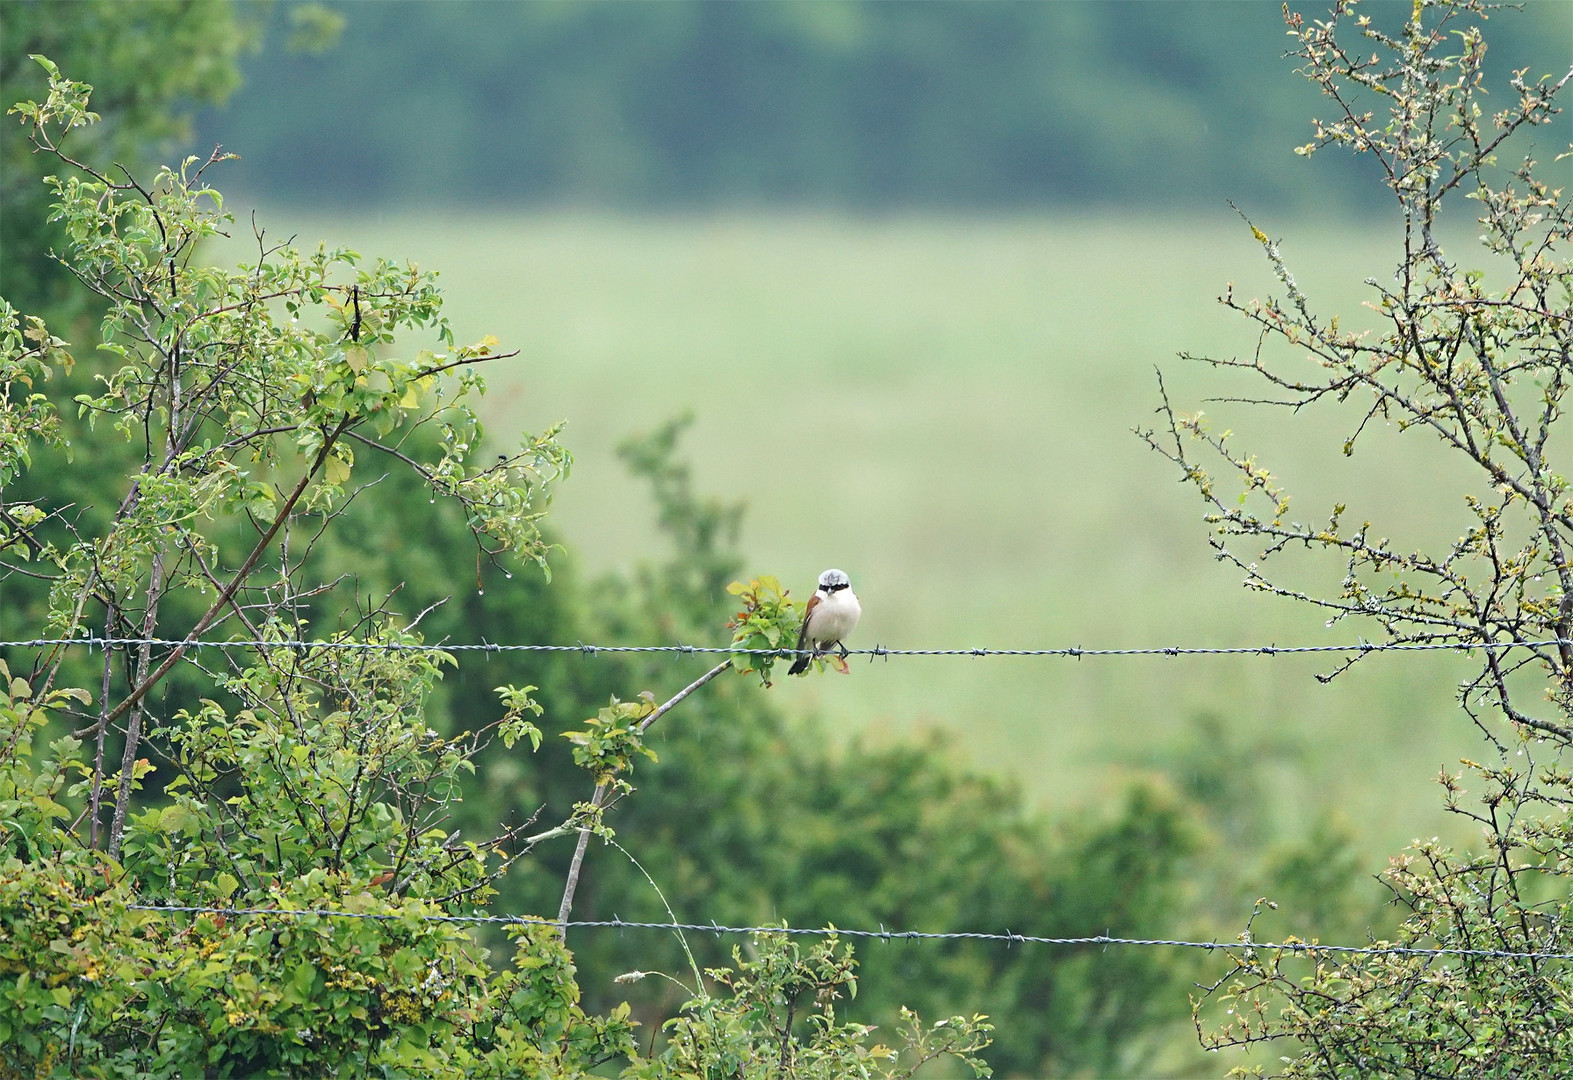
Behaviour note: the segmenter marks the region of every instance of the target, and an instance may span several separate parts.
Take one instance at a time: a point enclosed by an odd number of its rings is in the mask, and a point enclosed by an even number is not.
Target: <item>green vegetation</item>
[[[1256,340],[1180,316],[1205,308],[1210,264],[1244,262],[1197,227],[1164,235],[1151,222],[765,220],[519,222],[479,239],[455,229],[450,304],[427,271],[332,247],[302,252],[224,220],[201,159],[171,173],[75,161],[55,159],[64,255],[90,294],[57,305],[64,332],[5,308],[0,520],[7,636],[81,632],[347,638],[411,651],[322,653],[275,645],[222,656],[144,647],[10,652],[0,713],[0,1017],[5,1075],[324,1072],[562,1075],[626,1067],[626,1074],[902,1075],[929,1056],[983,1057],[1004,1075],[1198,1075],[1219,1064],[1195,1048],[1185,990],[1218,978],[1217,959],[1162,950],[1010,949],[977,942],[873,943],[859,952],[765,934],[750,943],[574,930],[565,951],[549,921],[503,933],[420,916],[572,910],[575,916],[995,930],[1054,936],[1224,937],[1262,893],[1281,903],[1252,922],[1256,937],[1553,944],[1562,924],[1560,774],[1518,768],[1515,738],[1476,709],[1502,763],[1479,769],[1503,865],[1428,845],[1389,876],[1399,910],[1378,910],[1359,852],[1433,817],[1389,793],[1455,756],[1446,687],[1467,660],[1370,659],[1323,691],[1293,660],[897,661],[763,687],[753,674],[716,678],[666,716],[654,707],[698,674],[664,656],[445,656],[442,641],[726,642],[741,600],[764,634],[793,617],[764,576],[805,583],[831,561],[852,569],[870,612],[858,644],[1099,644],[1346,640],[1343,627],[1285,620],[1212,593],[1174,548],[1195,506],[1151,490],[1129,411],[1177,340],[1219,356],[1248,355]],[[1422,992],[1491,1022],[1467,1049],[1486,1064],[1558,1053],[1561,1024],[1535,997],[1565,992],[1533,971],[1377,960],[1301,985],[1292,957],[1242,951],[1207,1007],[1290,1008],[1279,1028],[1209,1027],[1209,1040],[1260,1052],[1264,1035],[1315,1039],[1292,1069],[1417,1069],[1441,1034],[1422,1009],[1396,1016],[1369,1003]],[[1236,432],[1287,446],[1296,487],[1350,503],[1349,519],[1400,511],[1393,546],[1331,529],[1304,538],[1356,554],[1355,595],[1376,601],[1394,633],[1448,610],[1447,634],[1479,637],[1472,609],[1381,578],[1396,560],[1424,578],[1437,563],[1393,553],[1454,541],[1458,511],[1431,496],[1457,474],[1424,459],[1411,434],[1367,424],[1353,470],[1327,471],[1313,450],[1342,447],[1348,421],[1310,407]],[[1374,347],[1409,372],[1408,339],[1470,341],[1471,364],[1553,355],[1567,273],[1509,243],[1507,266],[1543,285],[1535,306],[1446,323],[1483,285],[1446,268],[1384,311],[1419,333],[1385,338],[1372,314],[1335,328],[1239,301],[1269,328],[1344,361]],[[1560,517],[1527,547],[1495,523],[1562,497],[1553,472],[1531,468],[1528,497],[1479,511],[1473,536],[1513,604],[1488,619],[1566,634],[1532,574],[1559,575]],[[1233,296],[1286,288],[1354,300],[1326,283],[1388,273],[1394,248],[1303,230],[1326,257],[1292,286],[1271,243],[1265,276]],[[1216,524],[1247,539],[1280,528],[1277,488],[1264,479],[1213,508]],[[131,905],[196,901],[219,906],[326,906],[389,919],[174,917]],[[23,112],[44,152],[83,108],[78,87],[56,79],[48,107]],[[475,414],[473,366],[497,367],[499,310],[518,314],[501,400]],[[1507,431],[1518,399],[1465,377],[1466,423]],[[559,532],[539,514],[567,470],[560,416],[588,421]],[[1534,235],[1535,198],[1534,209],[1491,195],[1502,236]],[[1529,442],[1512,435],[1483,454],[1499,483]],[[577,484],[615,493],[608,518],[571,502]],[[1560,740],[1565,725],[1515,705],[1513,722]],[[443,237],[383,238],[430,265]],[[289,223],[367,247],[356,223]],[[706,406],[681,455],[677,404]],[[1483,688],[1506,709],[1520,691],[1485,669]],[[579,530],[590,553],[580,562],[547,545]],[[1253,397],[1249,368],[1207,392]],[[1339,999],[1348,970],[1383,994]],[[752,509],[698,494],[717,489],[751,495]],[[1450,778],[1450,809],[1471,810],[1461,778]],[[1225,552],[1252,581],[1266,559]],[[1181,441],[1171,453],[1212,494]],[[608,477],[614,444],[633,481]],[[845,731],[800,720],[817,708]],[[1174,398],[1204,384],[1169,378]]]
[[[348,505],[379,486],[378,461],[454,511],[478,566],[545,562],[538,506],[567,463],[551,432],[524,437],[517,452],[480,467],[481,435],[468,405],[494,342],[456,346],[428,273],[343,250],[304,252],[257,237],[258,260],[229,271],[194,259],[198,244],[230,223],[199,159],[119,182],[73,157],[60,141],[99,118],[87,109],[90,90],[39,58],[50,78],[48,99],[16,106],[34,145],[62,171],[47,181],[68,243],[59,256],[104,310],[96,392],[76,395],[77,426],[44,388],[77,363],[68,343],[0,301],[0,477],[33,472],[35,452],[61,453],[65,467],[30,492],[9,487],[0,515],[5,574],[48,600],[39,633],[186,638],[175,647],[145,641],[104,650],[97,694],[68,682],[82,667],[63,647],[30,652],[25,675],[5,668],[0,717],[0,890],[5,894],[0,1065],[9,1076],[316,1075],[348,1070],[406,1076],[576,1076],[616,1058],[642,1077],[673,1077],[693,1059],[719,1069],[767,1051],[778,1061],[869,1062],[868,1075],[900,1077],[935,1056],[969,1057],[988,1043],[986,1022],[958,1015],[927,1028],[906,1012],[897,1048],[863,1045],[866,1026],[834,1024],[834,1000],[853,989],[852,960],[833,940],[802,954],[782,938],[757,937],[758,956],[695,979],[673,1031],[694,1033],[645,1059],[634,1046],[627,1005],[586,1014],[558,928],[545,921],[514,926],[515,963],[494,971],[461,918],[483,910],[510,864],[553,837],[611,836],[596,805],[575,805],[559,827],[529,835],[523,824],[480,842],[448,829],[483,750],[541,747],[533,687],[498,687],[501,702],[467,730],[436,731],[428,703],[448,657],[352,574],[336,574],[326,547]],[[75,507],[69,435],[105,431],[123,447],[86,465],[124,488],[115,509]],[[573,755],[601,784],[626,796],[638,731],[605,730],[601,753]],[[190,653],[189,642],[214,633],[250,640],[211,666]],[[397,356],[401,330],[429,328],[445,349]],[[314,630],[359,648],[310,650],[291,643]],[[148,904],[240,909],[192,916],[149,912]],[[760,1024],[758,1013],[779,1004],[784,1018]],[[166,680],[184,660],[185,686]]]
[[[534,685],[473,666],[439,683],[450,658],[429,641],[458,636],[514,640],[693,638],[727,617],[736,510],[695,497],[669,427],[625,452],[651,486],[676,549],[670,564],[587,592],[518,573],[545,554],[538,505],[567,465],[550,429],[490,466],[469,401],[496,343],[456,346],[429,273],[341,249],[298,250],[255,235],[257,258],[230,271],[195,258],[198,242],[229,226],[203,161],[113,181],[56,143],[89,117],[84,87],[52,76],[48,102],[19,110],[63,176],[50,182],[68,243],[60,253],[104,310],[99,348],[87,353],[4,308],[6,630],[27,635],[233,636],[274,642],[213,658],[168,645],[13,651],[6,685],[0,799],[3,828],[5,1069],[35,1075],[316,1072],[377,1067],[393,1073],[572,1075],[617,1057],[639,1076],[671,1075],[701,1055],[819,1064],[830,1075],[854,1060],[895,1076],[934,1055],[971,1056],[987,1042],[988,1024],[964,1014],[925,1029],[896,1005],[974,1000],[1016,1031],[989,1054],[1005,1070],[1133,1071],[1173,1057],[1187,967],[1159,954],[1082,951],[1051,968],[981,943],[872,951],[854,1004],[848,957],[835,943],[800,951],[766,935],[725,973],[725,944],[589,939],[571,962],[547,924],[519,929],[511,966],[458,923],[424,920],[508,908],[549,912],[564,883],[562,839],[612,836],[584,781],[618,792],[619,849],[598,846],[573,912],[659,915],[661,900],[723,920],[1011,926],[1029,934],[1157,933],[1179,907],[1185,861],[1200,845],[1196,807],[1138,783],[1112,815],[1054,827],[1023,813],[1013,792],[955,769],[935,750],[860,751],[839,757],[779,718],[750,677],[719,684],[662,726],[659,765],[641,765],[638,792],[623,786],[637,747],[615,702],[577,752],[527,756],[546,708],[559,730],[613,694],[670,680],[666,663],[615,662]],[[366,918],[155,915],[138,905],[194,903],[227,908],[335,908]],[[626,1008],[610,974],[658,965],[673,974]],[[288,645],[299,634],[410,649],[313,652]],[[628,1027],[672,1017],[669,1040],[640,1055]],[[57,407],[78,362],[92,377],[72,412]],[[405,351],[402,331],[424,327],[441,347]],[[868,1020],[896,1038],[866,1044]]]
[[[238,60],[254,39],[256,27],[246,30],[234,7],[226,4],[189,5],[169,0],[150,0],[129,10],[112,0],[88,0],[70,5],[9,0],[0,6],[4,45],[0,50],[0,101],[6,106],[40,93],[39,72],[29,55],[46,54],[80,78],[116,87],[96,103],[103,121],[84,135],[99,160],[133,162],[151,144],[169,144],[190,138],[189,114],[197,105],[222,101],[239,83]],[[0,295],[31,312],[48,303],[55,312],[82,294],[71,292],[68,273],[50,258],[41,238],[56,246],[64,237],[40,226],[48,212],[47,193],[39,181],[41,163],[20,129],[7,123],[0,139],[0,201],[7,210],[0,218]],[[172,50],[186,59],[182,64],[164,62]]]

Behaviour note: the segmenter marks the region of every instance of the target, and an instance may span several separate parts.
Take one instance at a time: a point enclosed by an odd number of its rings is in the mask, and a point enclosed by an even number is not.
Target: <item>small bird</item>
[[[818,589],[808,602],[797,644],[798,657],[787,673],[795,675],[803,673],[813,659],[833,646],[839,648],[842,658],[848,653],[842,639],[856,626],[861,613],[859,602],[851,589],[848,575],[840,569],[830,569],[823,572],[818,579]]]

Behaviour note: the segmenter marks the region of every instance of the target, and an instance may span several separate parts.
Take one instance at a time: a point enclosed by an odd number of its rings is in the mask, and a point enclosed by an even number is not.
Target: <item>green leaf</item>
[[[313,963],[303,962],[294,967],[290,976],[291,986],[305,999],[309,998],[316,976],[317,969]]]
[[[328,483],[337,486],[342,484],[351,476],[351,465],[336,456],[330,456],[324,465],[324,477]]]
[[[187,806],[176,804],[165,808],[160,814],[158,821],[158,827],[165,832],[176,833],[191,831],[196,821],[195,816]]]

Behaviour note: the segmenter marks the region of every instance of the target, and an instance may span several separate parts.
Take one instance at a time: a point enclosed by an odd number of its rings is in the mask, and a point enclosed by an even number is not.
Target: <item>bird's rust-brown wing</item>
[[[810,598],[805,609],[804,615],[796,648],[798,652],[804,652],[809,646],[809,627],[812,614],[821,600],[821,595],[817,592]]]

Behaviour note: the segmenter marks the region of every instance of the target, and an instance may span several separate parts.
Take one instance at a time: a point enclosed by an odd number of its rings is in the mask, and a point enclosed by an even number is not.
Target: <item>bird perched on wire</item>
[[[828,569],[820,575],[816,592],[808,601],[797,644],[798,657],[787,673],[795,675],[803,673],[814,659],[832,647],[839,648],[842,658],[848,654],[842,639],[856,626],[861,613],[860,605],[850,586],[848,575],[840,569]]]

